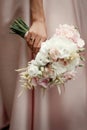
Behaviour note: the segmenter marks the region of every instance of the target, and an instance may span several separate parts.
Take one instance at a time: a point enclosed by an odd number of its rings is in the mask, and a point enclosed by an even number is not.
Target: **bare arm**
[[[32,47],[33,47],[33,50],[36,54],[39,48],[40,48],[41,42],[45,41],[47,38],[47,33],[45,19],[43,5],[43,0],[30,0],[30,12],[31,22],[31,26],[28,33],[26,37],[26,40],[29,46]]]
[[[43,5],[43,0],[30,0],[30,9],[31,19],[31,23],[33,21],[37,21],[38,20],[44,22],[45,20],[44,12]]]

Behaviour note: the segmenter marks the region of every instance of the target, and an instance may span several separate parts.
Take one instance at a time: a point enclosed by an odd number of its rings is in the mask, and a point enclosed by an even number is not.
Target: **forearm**
[[[38,21],[36,20],[41,21],[45,21],[44,11],[43,6],[43,0],[30,0],[30,12],[31,22],[34,21]]]
[[[39,50],[41,46],[41,43],[45,41],[47,38],[47,31],[45,19],[43,5],[43,0],[30,0],[30,20],[31,24],[28,33],[27,31],[26,40],[28,45],[31,49],[34,55],[36,55]]]

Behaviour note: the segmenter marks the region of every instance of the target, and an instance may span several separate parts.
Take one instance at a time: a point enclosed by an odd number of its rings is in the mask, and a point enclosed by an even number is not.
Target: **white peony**
[[[35,60],[39,66],[43,66],[47,64],[48,63],[49,63],[48,55],[46,55],[40,52],[38,52],[38,54],[36,56]]]
[[[56,36],[54,36],[49,40],[46,42],[47,43],[41,46],[41,51],[40,49],[41,53],[44,49],[44,53],[45,51],[47,55],[47,52],[51,51],[49,50],[53,48],[58,50],[59,52],[58,58],[62,58],[69,57],[72,52],[76,52],[78,48],[77,47],[75,43],[69,39],[61,37],[60,39],[59,37],[55,35]]]
[[[49,54],[48,53],[49,48],[47,44],[48,44],[49,40],[47,40],[41,44],[40,52],[45,55]]]

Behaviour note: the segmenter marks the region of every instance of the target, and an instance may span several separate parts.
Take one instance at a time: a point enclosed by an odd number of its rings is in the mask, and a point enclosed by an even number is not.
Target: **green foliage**
[[[29,29],[29,28],[24,21],[20,18],[19,18],[15,20],[10,27],[10,30],[14,33],[12,34],[17,34],[21,36],[23,39],[25,35],[25,34]]]

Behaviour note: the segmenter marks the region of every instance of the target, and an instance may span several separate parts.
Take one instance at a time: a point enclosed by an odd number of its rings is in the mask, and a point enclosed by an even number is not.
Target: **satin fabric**
[[[7,0],[9,1],[4,0],[0,0],[0,129],[4,126],[8,124],[10,121],[10,130],[87,130],[87,104],[86,106],[87,100],[87,81],[86,76],[87,72],[86,67],[86,63],[84,68],[78,69],[78,74],[77,72],[76,80],[68,82],[65,86],[66,87],[65,92],[63,89],[63,93],[60,97],[57,90],[57,88],[52,88],[47,90],[44,97],[42,91],[38,88],[34,91],[26,90],[25,89],[23,93],[19,98],[18,96],[22,89],[19,80],[19,76],[17,72],[14,70],[26,66],[28,61],[32,59],[32,53],[30,49],[26,45],[24,40],[17,36],[9,33],[9,27],[11,23],[14,19],[18,17],[22,17],[26,22],[28,25],[29,23],[29,0],[24,0],[26,1],[21,0],[17,1],[18,0]],[[87,35],[86,37],[87,31],[87,19],[86,15],[87,9],[87,1],[85,0],[48,0],[44,0],[44,7],[48,32],[48,37],[51,37],[55,31],[59,24],[72,24],[78,27],[82,37],[87,43]],[[87,54],[85,52],[85,58]],[[87,44],[86,47],[87,49]]]

